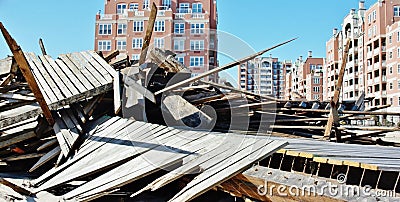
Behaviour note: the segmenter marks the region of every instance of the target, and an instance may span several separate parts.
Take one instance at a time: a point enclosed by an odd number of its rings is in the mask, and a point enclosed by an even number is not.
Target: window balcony
[[[387,91],[382,91],[382,97],[385,98],[387,97]]]
[[[110,20],[114,17],[113,16],[112,14],[103,14],[101,15],[100,16],[100,20]]]
[[[373,71],[373,67],[374,66],[370,65],[367,67],[368,71]]]
[[[382,67],[385,68],[387,67],[386,61],[382,61]]]
[[[373,80],[372,79],[368,79],[367,83],[368,85],[372,85],[373,84]]]
[[[135,11],[135,16],[144,16],[144,11]]]
[[[191,17],[194,19],[204,19],[205,18],[205,14],[203,13],[192,13]]]
[[[157,16],[165,16],[165,12],[167,11],[163,10],[160,10],[158,11],[157,12]]]
[[[380,83],[381,80],[380,77],[376,77],[375,79],[374,77],[374,83],[376,84]]]

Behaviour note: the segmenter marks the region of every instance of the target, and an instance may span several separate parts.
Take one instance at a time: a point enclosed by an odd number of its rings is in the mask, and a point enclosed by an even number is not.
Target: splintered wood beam
[[[39,45],[42,53],[42,55],[47,55],[47,52],[46,52],[44,44],[42,39],[40,37],[39,41]]]
[[[1,21],[0,23],[0,28],[3,35],[10,49],[13,54],[16,61],[23,75],[27,82],[35,97],[41,108],[46,119],[51,127],[55,123],[50,110],[36,81],[30,69],[30,67],[26,58],[21,48],[8,32],[3,25]]]
[[[348,56],[348,54],[350,43],[350,39],[347,39],[342,58],[342,63],[339,74],[338,79],[334,93],[334,95],[330,103],[331,107],[329,116],[328,121],[324,135],[324,139],[329,139],[331,134],[332,128],[333,126],[338,127],[339,127],[338,105],[339,101],[340,93],[343,83],[343,79]],[[337,142],[341,142],[340,134],[338,130],[335,130],[336,134],[335,133]]]
[[[111,53],[104,57],[104,60],[108,62],[108,63],[111,62],[112,59],[119,55],[119,50],[116,50],[112,52]]]
[[[16,192],[23,195],[28,196],[32,195],[31,192],[26,189],[15,184],[3,178],[0,178],[0,184],[2,184],[12,189]]]
[[[288,43],[293,41],[297,39],[298,38],[294,38],[294,39],[289,40],[274,46],[251,55],[244,58],[225,65],[221,67],[218,67],[207,72],[203,73],[199,75],[185,80],[169,86],[161,90],[156,92],[155,95],[159,95],[160,94],[168,91],[173,90],[186,84],[199,80],[208,76],[219,72],[233,67],[250,60],[255,58],[269,51]]]
[[[145,34],[143,45],[142,47],[139,61],[139,65],[145,64],[144,63],[146,59],[149,45],[150,44],[153,31],[155,22],[157,15],[157,7],[155,3],[153,2],[151,11],[149,19],[148,24],[146,31],[146,36]]]
[[[232,91],[232,92],[241,93],[248,95],[262,98],[268,100],[272,100],[276,101],[279,99],[270,96],[262,95],[257,94],[243,90],[232,87],[231,87],[224,85],[219,84],[212,82],[202,81],[198,81],[201,83],[209,85],[220,88]]]

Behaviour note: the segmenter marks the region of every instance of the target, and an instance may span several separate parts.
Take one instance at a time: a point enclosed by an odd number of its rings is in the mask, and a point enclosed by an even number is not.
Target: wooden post
[[[142,65],[145,61],[146,58],[149,45],[150,44],[153,31],[156,18],[157,14],[157,7],[155,3],[153,2],[151,11],[149,19],[148,24],[146,31],[146,34],[144,38],[143,44],[139,61],[139,65]]]
[[[346,64],[347,62],[348,52],[350,44],[350,40],[348,39],[347,39],[345,47],[343,51],[342,62],[335,91],[334,90],[334,95],[330,103],[331,107],[328,121],[324,135],[324,139],[329,139],[331,134],[331,132],[333,125],[334,125],[336,129],[339,125],[338,108],[340,93],[343,84],[343,80]],[[340,132],[337,130],[335,130],[336,134],[336,141],[339,142],[341,138],[340,137]]]
[[[53,126],[55,122],[51,114],[51,112],[47,104],[31,71],[27,60],[22,50],[18,44],[16,42],[10,35],[3,25],[1,21],[0,23],[0,28],[3,35],[10,49],[13,54],[16,61],[20,69],[28,84],[34,95],[42,110],[44,115],[48,121],[49,125]]]
[[[248,61],[257,57],[271,50],[288,43],[297,39],[298,38],[295,38],[279,44],[254,54],[228,64],[221,67],[218,67],[209,71],[199,75],[183,81],[177,83],[167,87],[161,90],[156,92],[155,95],[159,95],[160,94],[168,91],[173,90],[188,83],[196,81],[208,76],[233,67],[239,65],[244,62]]]
[[[42,55],[47,55],[44,44],[43,45],[43,41],[40,37],[39,41],[39,45],[41,49],[42,53]]]

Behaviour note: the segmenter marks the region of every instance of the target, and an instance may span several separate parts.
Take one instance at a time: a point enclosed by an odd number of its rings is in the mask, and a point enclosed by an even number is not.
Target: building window
[[[135,49],[141,49],[143,45],[143,39],[141,38],[133,38],[132,43],[132,48]]]
[[[400,58],[400,48],[398,46],[397,51],[397,58]]]
[[[156,22],[155,20],[155,24],[154,31],[157,32],[164,32],[165,30],[165,21],[157,20]]]
[[[117,50],[126,50],[126,40],[117,40]]]
[[[372,13],[372,20],[374,20],[375,22],[377,15],[376,16],[376,11],[375,9]]]
[[[394,17],[400,17],[400,6],[394,6]]]
[[[149,9],[149,0],[144,0],[143,3],[143,9]]]
[[[396,65],[398,66],[397,71],[398,74],[400,74],[400,64]]]
[[[133,54],[132,56],[132,60],[139,61],[140,59],[140,54]]]
[[[125,4],[117,4],[117,14],[123,14],[126,9],[127,9],[127,5]]]
[[[377,26],[375,24],[373,27],[373,35],[375,36],[377,33]]]
[[[210,57],[209,59],[209,63],[212,64],[216,63],[215,62],[215,58],[214,57]]]
[[[184,51],[185,40],[174,40],[174,50],[177,51]]]
[[[320,84],[320,78],[314,78],[313,80],[314,84]]]
[[[184,34],[185,32],[185,23],[175,23],[174,26],[174,33],[177,34]]]
[[[178,59],[176,60],[182,64],[184,64],[184,57],[180,56],[175,58]]]
[[[204,23],[192,23],[191,26],[191,34],[202,34],[204,33],[204,29],[205,25]]]
[[[315,95],[313,96],[314,100],[319,100],[319,95]]]
[[[393,67],[391,66],[389,66],[389,74],[392,74],[393,72]]]
[[[154,40],[154,44],[155,48],[164,49],[164,42],[165,44],[164,38],[155,38]]]
[[[397,32],[397,42],[400,42],[400,32]]]
[[[391,81],[389,84],[389,89],[392,90],[393,88],[393,83]]]
[[[372,28],[369,28],[368,31],[368,37],[371,38],[372,34]]]
[[[192,6],[192,13],[202,13],[202,3],[193,3]]]
[[[190,67],[203,67],[204,65],[204,57],[190,57]]]
[[[399,91],[400,87],[400,81],[398,81],[398,88],[397,88]]]
[[[133,21],[133,31],[136,32],[143,32],[144,28],[143,29],[144,25],[144,21]]]
[[[393,105],[393,98],[389,98],[389,104],[392,105]]]
[[[321,87],[317,86],[313,88],[314,92],[320,93],[318,92],[320,92],[320,88]]]
[[[390,34],[388,39],[388,43],[391,44],[392,44],[392,34]]]
[[[191,40],[190,43],[190,50],[193,51],[199,51],[204,50],[204,40]]]
[[[161,8],[167,10],[171,8],[171,0],[163,0],[162,2],[162,6],[164,6]]]
[[[137,3],[130,3],[129,6],[129,10],[134,11],[134,10],[138,10],[139,8],[139,4]]]
[[[110,24],[99,24],[99,35],[111,35],[112,33],[112,25]]]
[[[111,41],[109,40],[102,40],[98,41],[98,51],[111,51]]]
[[[189,5],[190,7],[189,3],[181,3],[179,4],[178,13],[189,13]]]
[[[393,57],[393,52],[391,50],[389,53],[389,59],[392,59]]]
[[[123,23],[124,24],[118,24],[118,28],[117,33],[119,35],[125,35],[126,34],[127,26],[127,25]]]

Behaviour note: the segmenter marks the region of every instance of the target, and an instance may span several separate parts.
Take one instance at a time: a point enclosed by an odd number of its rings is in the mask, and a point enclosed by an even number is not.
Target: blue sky
[[[219,22],[218,29],[233,35],[255,50],[258,51],[294,37],[299,37],[298,40],[266,54],[283,59],[295,60],[300,55],[306,56],[308,51],[312,49],[314,57],[325,57],[325,42],[331,37],[333,27],[340,27],[343,19],[349,12],[351,8],[358,8],[358,0],[309,0],[305,1],[291,0],[250,0],[244,1],[218,0]],[[38,42],[39,38],[43,38],[48,54],[54,57],[62,53],[94,49],[94,30],[95,16],[98,10],[104,10],[104,0],[62,0],[58,1],[52,0],[29,1],[23,0],[0,0],[0,20],[25,51],[40,53]],[[6,57],[10,52],[2,37],[0,41],[0,58]],[[245,57],[248,51],[239,51],[234,57]],[[220,57],[220,66],[230,61],[225,57]],[[365,0],[367,8],[378,0]],[[229,48],[230,43],[225,43],[223,48]],[[230,73],[234,74],[236,70],[232,69]],[[219,43],[224,43],[224,38]]]

